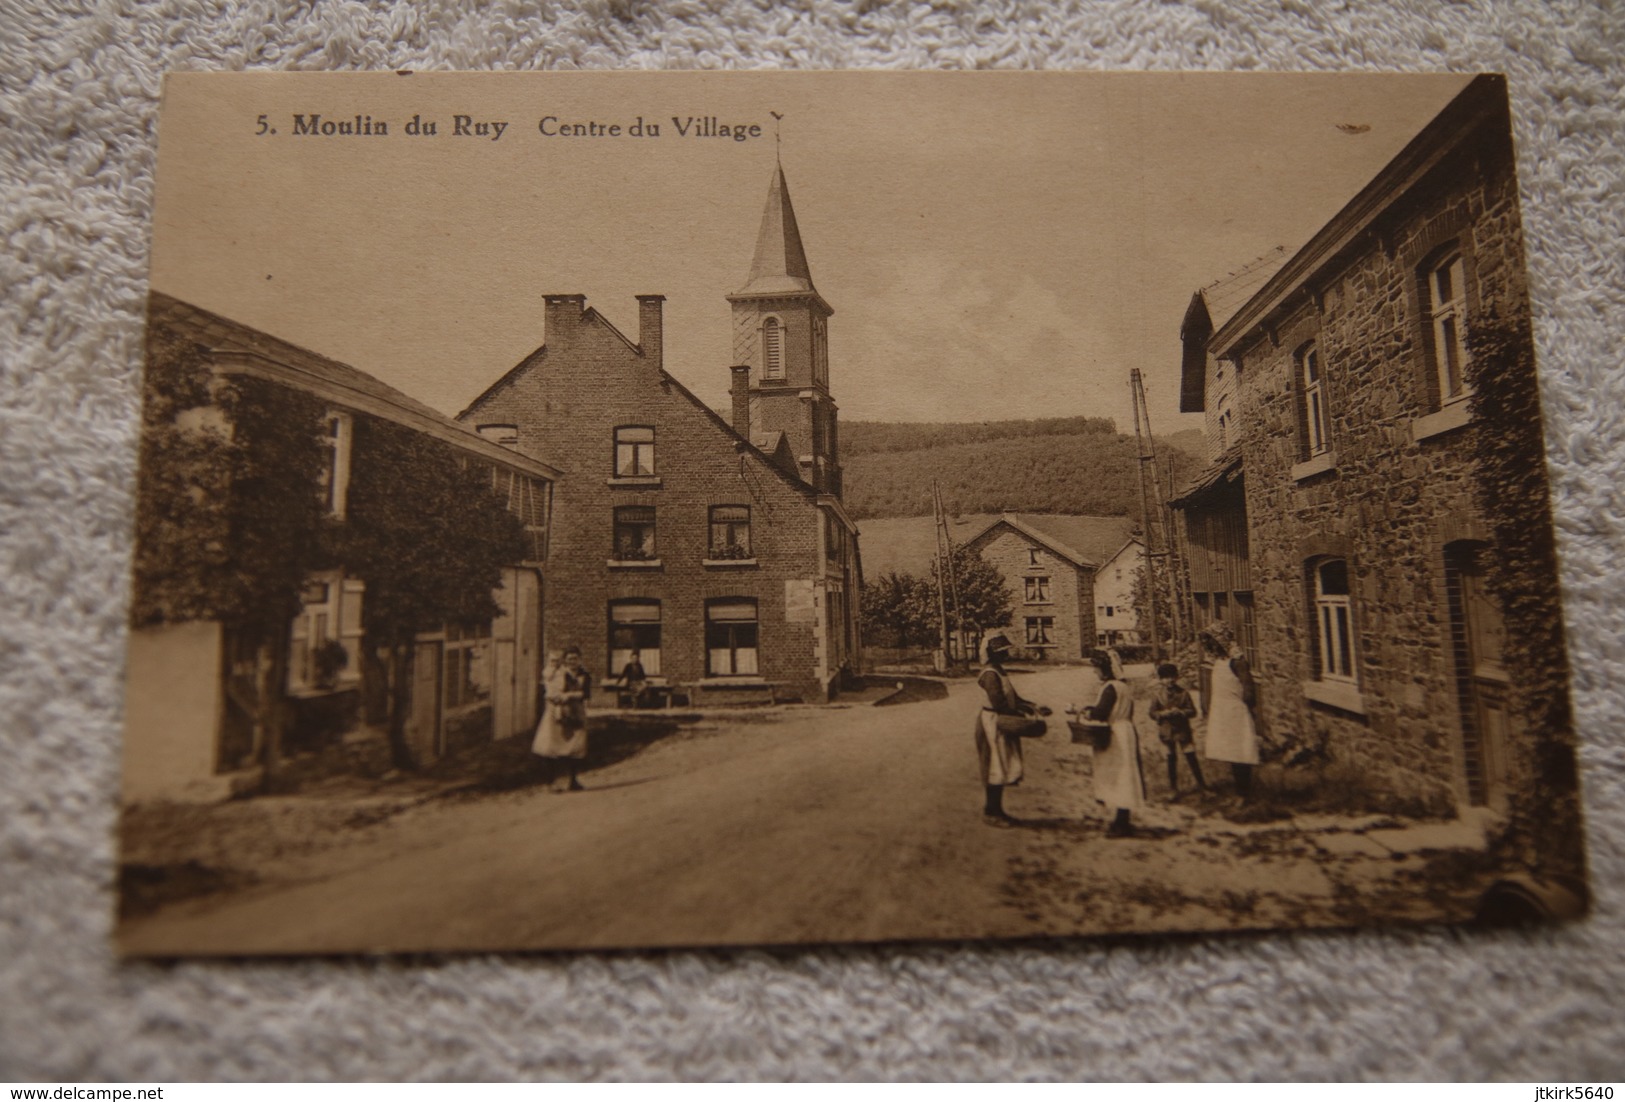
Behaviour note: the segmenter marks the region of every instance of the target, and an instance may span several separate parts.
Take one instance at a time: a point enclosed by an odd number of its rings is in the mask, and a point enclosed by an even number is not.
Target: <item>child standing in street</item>
[[[1170,663],[1162,663],[1157,670],[1159,683],[1153,694],[1149,710],[1150,717],[1157,722],[1159,737],[1167,750],[1167,771],[1171,792],[1176,799],[1179,794],[1177,762],[1179,753],[1183,751],[1198,788],[1203,790],[1207,787],[1195,752],[1191,720],[1198,714],[1190,693],[1178,683],[1178,667]]]

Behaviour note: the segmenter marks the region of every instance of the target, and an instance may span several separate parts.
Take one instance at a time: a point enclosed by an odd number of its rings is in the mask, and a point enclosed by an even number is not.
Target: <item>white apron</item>
[[[1107,749],[1094,751],[1094,794],[1096,799],[1111,809],[1135,811],[1143,808],[1145,801],[1136,727],[1133,722],[1133,703],[1129,684],[1114,678],[1101,688],[1111,687],[1115,693],[1115,700],[1108,720],[1113,735]]]
[[[1240,764],[1256,764],[1259,760],[1258,740],[1254,718],[1244,699],[1242,682],[1233,671],[1229,658],[1218,658],[1212,663],[1211,682],[1211,699],[1208,709],[1204,752],[1207,759]]]
[[[979,710],[975,734],[976,743],[983,774],[983,783],[989,785],[1015,785],[1022,779],[1024,772],[1023,752],[1020,738],[999,732],[997,722],[999,715],[985,705]],[[1000,680],[1006,700],[1015,700],[1015,692],[1008,676],[990,667],[984,673],[994,673]]]
[[[582,695],[575,678],[562,667],[548,674],[544,682],[545,703],[531,746],[532,753],[551,758],[585,758],[587,754],[587,732],[585,727],[571,727],[566,725],[565,714],[573,710],[570,701],[579,702]]]

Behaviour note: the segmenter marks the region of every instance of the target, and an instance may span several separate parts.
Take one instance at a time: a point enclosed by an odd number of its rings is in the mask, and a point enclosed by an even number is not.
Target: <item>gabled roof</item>
[[[210,349],[225,370],[252,375],[301,389],[347,408],[376,416],[436,437],[465,450],[523,472],[555,480],[561,471],[532,457],[490,441],[472,429],[353,366],[326,357],[158,291],[149,292],[148,325],[164,325]]]
[[[1001,526],[1007,526],[1078,566],[1088,568],[1098,567],[1119,547],[1132,522],[1126,517],[1109,518],[1035,514],[1025,516],[1007,513],[994,519],[967,542],[976,543]],[[1087,543],[1087,551],[1077,545],[1074,540]]]
[[[1463,146],[1477,139],[1481,127],[1491,127],[1495,139],[1510,149],[1511,137],[1506,78],[1498,74],[1481,74],[1473,78],[1386,166],[1226,320],[1218,321],[1210,345],[1215,355],[1228,356],[1246,337],[1266,323],[1299,288],[1309,284],[1365,240],[1368,233],[1377,228],[1388,213],[1405,205],[1400,201]]]
[[[788,469],[762,448],[738,433],[728,421],[690,391],[661,366],[658,376],[661,386],[668,388],[690,403],[730,440],[738,451],[752,455],[769,470],[805,496],[816,499],[818,494],[814,487],[800,477],[793,462]],[[479,406],[495,394],[515,384],[529,371],[545,369],[550,347],[544,343],[477,396],[457,415],[460,422],[473,416]],[[605,329],[639,356],[643,355],[641,349],[628,340],[611,322],[595,309],[589,307],[584,310],[580,324],[597,326]],[[782,440],[777,443],[780,450],[788,453],[787,445]]]
[[[972,514],[949,520],[950,535],[956,547],[970,543],[1007,521],[1026,538],[1047,547],[1076,565],[1093,566],[1106,562],[1121,549],[1135,526],[1132,518],[1053,514]],[[860,521],[866,577],[873,578],[893,571],[918,575],[928,574],[936,548],[935,521],[929,516],[901,518],[873,518]]]
[[[1194,476],[1181,492],[1168,503],[1172,508],[1186,508],[1216,488],[1229,485],[1242,477],[1242,456],[1239,444],[1232,446],[1209,466]]]
[[[754,298],[810,295],[829,310],[814,286],[782,167],[776,166],[769,190],[747,284],[728,298]]]
[[[1197,290],[1193,295],[1181,323],[1180,338],[1183,344],[1180,412],[1199,412],[1205,409],[1205,387],[1209,342],[1214,332],[1235,314],[1267,280],[1287,262],[1285,246],[1278,247]]]

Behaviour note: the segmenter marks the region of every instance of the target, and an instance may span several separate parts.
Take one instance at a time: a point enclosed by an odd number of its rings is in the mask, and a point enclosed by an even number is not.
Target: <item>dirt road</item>
[[[120,925],[122,949],[142,955],[665,946],[991,937],[1144,929],[1192,929],[1407,917],[1338,911],[1342,900],[1374,898],[1371,884],[1425,871],[1427,848],[1373,842],[1382,823],[1235,825],[1175,804],[1158,804],[1141,816],[1141,837],[1108,841],[1089,791],[1089,753],[1067,741],[1063,724],[1028,745],[1028,778],[1006,801],[1025,826],[1003,831],[983,824],[971,726],[978,699],[973,683],[958,683],[944,700],[889,707],[800,709],[697,729],[585,776],[587,792],[561,794],[538,788],[423,805],[317,854],[254,871],[265,882],[234,893],[181,902]],[[1083,673],[1055,670],[1017,677],[1020,692],[1057,708],[1086,696]],[[1156,768],[1155,738],[1147,738],[1146,768]],[[1438,845],[1472,844],[1471,832]]]

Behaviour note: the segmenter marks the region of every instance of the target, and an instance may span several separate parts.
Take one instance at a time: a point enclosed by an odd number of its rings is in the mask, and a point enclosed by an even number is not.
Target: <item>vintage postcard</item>
[[[270,73],[171,75],[161,111],[128,667],[118,947],[132,956],[563,949],[1005,938],[1575,917],[1588,906],[1575,755],[1506,82],[1495,75]]]

